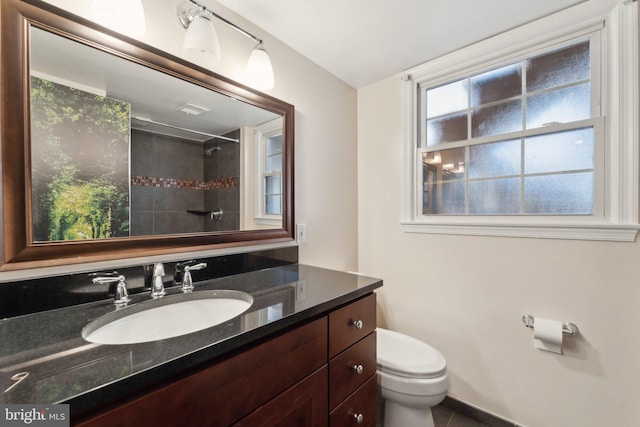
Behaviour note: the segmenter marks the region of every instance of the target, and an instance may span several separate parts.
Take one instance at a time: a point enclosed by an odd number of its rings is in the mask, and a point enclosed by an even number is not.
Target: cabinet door
[[[292,387],[268,403],[264,405],[233,426],[235,427],[326,427],[328,423],[327,401],[328,374],[326,365],[296,385]]]

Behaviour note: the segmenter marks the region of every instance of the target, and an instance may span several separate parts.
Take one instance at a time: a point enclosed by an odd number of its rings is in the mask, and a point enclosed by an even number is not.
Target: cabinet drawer
[[[264,404],[314,371],[326,364],[327,318],[321,318],[247,350],[235,356],[217,363],[203,370],[129,402],[78,425],[81,426],[141,426],[146,425],[212,427],[230,425]]]
[[[330,410],[335,407],[352,393],[368,379],[376,373],[377,366],[376,355],[376,333],[374,332],[366,337],[331,360],[329,364],[330,406]]]
[[[372,427],[376,425],[377,397],[377,376],[374,375],[345,401],[330,413],[330,427],[354,427],[359,426]],[[362,423],[358,423],[357,417],[361,416]]]
[[[370,333],[375,330],[376,324],[376,295],[374,293],[329,314],[329,358],[333,357]]]

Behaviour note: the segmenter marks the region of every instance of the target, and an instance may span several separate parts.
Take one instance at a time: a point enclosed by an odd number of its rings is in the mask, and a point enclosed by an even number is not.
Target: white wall
[[[295,218],[297,223],[305,223],[307,227],[307,242],[300,246],[300,262],[342,270],[355,270],[357,261],[356,109],[357,91],[284,44],[254,26],[213,0],[205,0],[201,3],[248,31],[263,39],[272,60],[276,81],[275,88],[266,92],[295,106]],[[146,18],[146,33],[139,38],[147,44],[188,60],[181,48],[184,32],[175,15],[177,0],[144,0]],[[243,68],[255,42],[221,23],[217,28],[223,56],[220,64],[213,71],[236,80],[241,80]],[[151,260],[143,257],[138,259],[41,269],[28,271],[0,273],[0,281],[121,265],[140,264]],[[51,4],[88,18],[87,0],[47,0]],[[205,253],[211,255],[230,252],[226,250]],[[198,253],[187,253],[184,257],[198,256]],[[180,259],[180,253],[170,257]],[[242,247],[234,251],[248,250]]]
[[[447,360],[451,383],[449,393],[453,397],[528,427],[634,427],[640,425],[637,403],[640,399],[640,332],[636,326],[640,303],[640,243],[621,243],[409,234],[401,230],[403,160],[402,153],[401,76],[394,76],[358,91],[359,272],[384,278],[384,286],[379,293],[379,320],[381,324],[424,340],[440,350]],[[565,338],[564,356],[542,351],[533,348],[532,333],[520,320],[524,313],[576,323],[581,330],[578,338]]]

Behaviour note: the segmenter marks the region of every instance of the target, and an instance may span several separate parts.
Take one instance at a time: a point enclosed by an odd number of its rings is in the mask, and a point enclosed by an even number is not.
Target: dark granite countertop
[[[73,416],[85,413],[118,399],[185,373],[204,362],[215,359],[294,325],[314,318],[369,293],[383,284],[379,279],[297,264],[281,266],[196,283],[196,291],[226,289],[240,290],[253,295],[254,302],[247,312],[227,322],[200,331],[177,337],[145,343],[122,345],[105,345],[90,343],[82,338],[81,331],[91,321],[116,309],[111,299],[0,320],[0,403],[70,403]],[[150,299],[148,293],[133,295],[129,306]],[[178,288],[167,288],[168,296],[181,293]]]

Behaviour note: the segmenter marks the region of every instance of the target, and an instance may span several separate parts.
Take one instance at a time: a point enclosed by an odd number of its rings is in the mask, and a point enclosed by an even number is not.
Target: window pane
[[[516,100],[496,105],[477,109],[473,112],[472,119],[472,137],[477,137],[493,135],[521,130],[522,128],[522,109],[520,100]]]
[[[577,86],[566,88],[529,97],[527,101],[527,128],[530,129],[544,126],[546,124],[555,122],[564,123],[590,118],[591,114],[590,107],[590,84],[583,84]]]
[[[547,89],[580,81],[590,79],[590,61],[589,42],[584,42],[579,44],[554,52],[534,58],[528,60],[526,65],[527,69],[527,91],[529,92]]]
[[[422,154],[423,165],[424,164],[432,165],[436,174],[434,180],[441,181],[441,180],[462,179],[465,177],[465,147],[452,149],[434,151]]]
[[[267,141],[267,155],[270,156],[276,154],[278,154],[282,152],[282,136],[280,133],[280,135],[269,137]]]
[[[280,184],[281,180],[281,175],[275,175],[273,176],[266,176],[265,178],[266,194],[269,195],[280,194],[282,193]]]
[[[278,172],[282,170],[282,155],[280,154],[278,155],[271,156],[267,158],[267,168],[266,172],[269,173]]]
[[[278,195],[272,195],[265,198],[266,202],[265,207],[265,213],[269,215],[282,215],[282,196]]]
[[[437,166],[429,163],[423,163],[423,214],[433,214],[437,212],[436,184]]]
[[[524,208],[526,214],[593,214],[593,172],[584,172],[584,173],[566,174],[543,176],[525,177],[524,189]]]
[[[471,78],[472,102],[472,106],[476,106],[506,99],[521,95],[522,91],[522,69],[521,64],[514,64],[487,72]]]
[[[448,116],[441,118],[427,121],[427,146],[434,146],[442,143],[459,141],[467,139],[467,114],[458,114],[456,115]]]
[[[508,178],[508,179],[473,181],[469,182],[469,214],[516,214],[520,213],[520,178]]]
[[[581,129],[531,137],[525,140],[525,174],[552,172],[565,171],[594,168],[594,135],[593,128]]]
[[[465,182],[452,182],[450,183],[438,183],[435,197],[437,207],[436,214],[465,214]]]
[[[521,140],[511,140],[493,143],[471,146],[469,152],[469,178],[481,178],[498,176],[519,175],[521,172]]]
[[[452,149],[423,153],[423,214],[465,214],[465,147]]]
[[[446,85],[427,90],[426,93],[426,104],[427,118],[430,118],[467,109],[468,105],[468,84],[466,79],[455,82]]]

